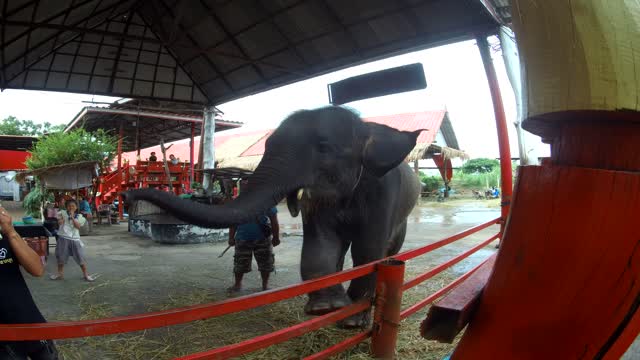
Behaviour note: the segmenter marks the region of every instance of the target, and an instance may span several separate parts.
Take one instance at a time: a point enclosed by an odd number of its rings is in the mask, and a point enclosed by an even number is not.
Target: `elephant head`
[[[147,200],[159,206],[178,218],[191,224],[211,228],[223,228],[246,222],[273,206],[287,196],[289,211],[295,216],[300,211],[299,200],[304,197],[320,202],[336,202],[350,197],[363,177],[381,177],[402,162],[414,147],[420,131],[404,132],[380,124],[363,122],[357,114],[342,107],[331,106],[313,110],[302,110],[289,115],[266,141],[264,156],[250,179],[251,189],[242,193],[233,201],[217,207],[179,199],[168,193],[149,189],[133,190],[123,194],[128,202],[136,200]]]

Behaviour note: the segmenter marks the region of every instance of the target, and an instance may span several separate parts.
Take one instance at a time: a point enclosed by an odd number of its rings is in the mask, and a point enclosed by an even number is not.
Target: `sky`
[[[494,112],[484,69],[475,41],[467,41],[398,56],[350,68],[216,106],[224,112],[223,119],[244,122],[243,128],[231,132],[274,128],[289,114],[300,109],[309,109],[328,105],[327,84],[360,74],[418,62],[423,63],[427,84],[427,89],[354,102],[347,104],[365,117],[431,110],[447,109],[461,148],[473,157],[488,157],[495,158],[499,156]],[[29,119],[39,123],[47,121],[56,124],[67,124],[84,106],[92,105],[86,102],[111,102],[120,98],[66,93],[16,90],[4,90],[0,95],[0,119],[11,115],[24,120]],[[515,100],[500,53],[492,53],[503,98],[508,124],[512,157],[518,157],[518,150],[515,128],[512,124],[516,119]],[[543,156],[548,156],[548,145],[543,144],[534,136],[536,151]]]

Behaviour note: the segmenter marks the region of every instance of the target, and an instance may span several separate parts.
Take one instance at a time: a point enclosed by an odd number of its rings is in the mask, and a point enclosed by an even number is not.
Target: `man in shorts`
[[[232,292],[239,291],[242,286],[242,281],[244,274],[252,271],[252,256],[255,257],[262,280],[262,289],[267,290],[270,273],[274,271],[274,258],[273,247],[280,245],[279,229],[279,225],[277,217],[277,210],[275,206],[265,214],[260,216],[254,221],[239,225],[235,227],[231,227],[229,233],[229,246],[235,246],[234,265],[235,284],[228,290]],[[265,229],[270,226],[270,234],[265,233]],[[246,192],[246,185],[244,189]]]
[[[0,324],[9,324],[43,323],[47,322],[36,305],[33,299],[21,272],[20,267],[33,276],[43,276],[44,268],[38,255],[21,237],[14,229],[11,216],[0,205],[0,225],[2,237],[0,239],[0,279],[3,289],[0,299]],[[34,341],[0,341],[0,360],[25,360],[29,358],[33,360],[53,360],[58,359],[58,354],[54,343],[50,340]]]

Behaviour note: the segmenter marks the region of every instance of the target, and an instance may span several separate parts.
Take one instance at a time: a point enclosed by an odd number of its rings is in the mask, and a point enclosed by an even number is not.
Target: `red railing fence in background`
[[[121,333],[174,325],[221,316],[262,306],[304,294],[377,272],[376,294],[373,325],[371,329],[352,336],[339,343],[310,356],[306,359],[324,359],[350,348],[372,336],[372,352],[376,357],[393,358],[400,321],[413,314],[431,303],[471,275],[480,265],[425,299],[404,310],[400,310],[402,292],[434,276],[477,251],[499,237],[498,233],[465,252],[432,269],[404,283],[404,262],[444,246],[499,223],[498,218],[425,246],[398,254],[394,256],[316,279],[262,293],[244,296],[215,303],[197,305],[157,312],[95,320],[28,324],[0,325],[0,341],[7,341],[74,338]],[[237,343],[202,352],[192,354],[179,359],[227,359],[274,345],[334,323],[357,313],[371,308],[371,300],[366,300],[348,306],[337,311],[305,321],[299,324]]]

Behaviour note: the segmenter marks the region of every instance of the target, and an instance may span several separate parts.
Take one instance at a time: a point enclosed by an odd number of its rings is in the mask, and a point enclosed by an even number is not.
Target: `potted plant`
[[[204,190],[201,183],[197,182],[192,182],[191,185],[191,189],[196,196],[201,196],[204,194]]]

